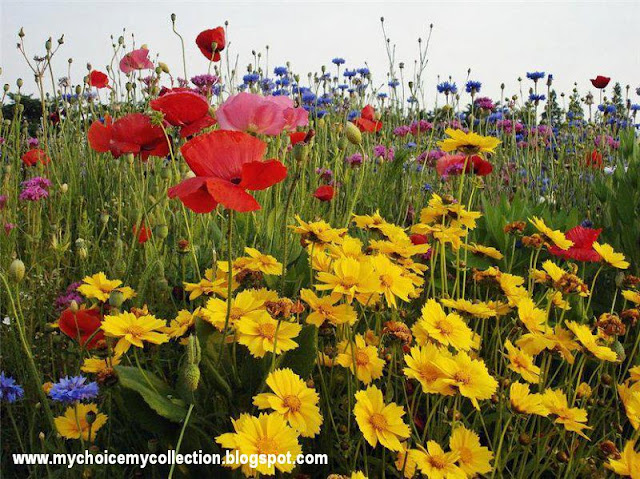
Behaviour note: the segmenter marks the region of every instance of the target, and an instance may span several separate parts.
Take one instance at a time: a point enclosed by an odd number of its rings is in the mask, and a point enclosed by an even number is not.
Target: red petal
[[[182,154],[193,172],[198,176],[216,177],[228,181],[242,178],[242,164],[261,160],[266,149],[266,143],[246,133],[234,131],[216,130],[196,137],[184,144],[181,148]]]
[[[242,180],[238,186],[243,189],[256,190],[263,190],[284,180],[287,175],[287,167],[277,160],[269,160],[267,161],[257,161],[244,164],[242,168]]]
[[[177,185],[168,189],[168,197],[173,198],[178,197],[186,207],[197,213],[207,213],[213,210],[218,204],[208,191],[206,184],[206,178],[200,177],[196,177],[185,180]]]
[[[185,138],[194,135],[204,129],[214,125],[217,123],[214,117],[207,115],[188,125],[183,126],[180,131],[180,137]]]
[[[93,150],[102,153],[110,151],[110,143],[112,135],[112,129],[110,123],[105,122],[105,124],[96,119],[91,125],[88,132],[88,140],[90,145]]]
[[[188,91],[177,91],[173,92],[169,92],[151,101],[150,105],[152,109],[163,112],[166,121],[175,126],[182,126],[191,124],[208,114],[209,106],[206,98],[194,92]]]
[[[212,197],[227,208],[240,212],[246,212],[258,210],[261,208],[260,204],[256,201],[254,197],[249,194],[242,188],[229,182],[215,178],[207,178],[206,181],[207,188]]]

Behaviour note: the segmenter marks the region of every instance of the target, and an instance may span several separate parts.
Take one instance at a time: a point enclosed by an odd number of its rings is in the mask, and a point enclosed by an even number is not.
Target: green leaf
[[[183,421],[186,415],[186,409],[183,401],[179,400],[171,387],[152,373],[148,371],[143,371],[135,367],[123,366],[115,366],[114,368],[118,374],[119,381],[122,386],[137,392],[154,411],[163,417],[175,422],[179,422]]]
[[[281,368],[289,368],[294,372],[303,378],[307,378],[312,372],[317,356],[318,332],[318,328],[312,325],[305,325],[296,339],[299,345],[296,349],[286,353],[280,365]]]

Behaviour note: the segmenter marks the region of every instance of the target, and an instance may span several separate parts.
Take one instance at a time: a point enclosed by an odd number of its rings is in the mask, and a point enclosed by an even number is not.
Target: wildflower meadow
[[[53,59],[65,55],[65,38],[50,39],[35,52],[25,46],[31,31],[17,31],[16,45],[34,76],[3,85],[0,130],[0,478],[192,478],[211,477],[378,478],[640,478],[640,144],[638,140],[640,89],[595,69],[587,90],[556,91],[553,71],[521,71],[516,92],[502,86],[498,97],[484,96],[482,78],[441,78],[433,91],[424,87],[424,40],[416,68],[396,61],[381,18],[380,55],[389,56],[389,69],[377,83],[369,67],[338,57],[317,60],[324,66],[309,74],[255,53],[250,65],[239,65],[231,48],[234,29],[223,21],[195,32],[182,30],[174,14],[163,27],[181,49],[183,62],[165,64],[159,51],[129,35],[112,37],[113,54],[74,78],[52,67]],[[108,462],[108,456],[169,453],[183,458],[150,462]],[[92,458],[70,467],[47,458],[85,453]],[[187,55],[205,56],[207,68],[194,72]],[[18,462],[16,453],[46,458]]]

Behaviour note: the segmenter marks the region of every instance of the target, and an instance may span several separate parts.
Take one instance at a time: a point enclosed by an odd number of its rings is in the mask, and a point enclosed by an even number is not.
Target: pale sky
[[[34,80],[16,47],[18,29],[24,26],[26,46],[31,57],[44,51],[44,42],[51,35],[55,41],[63,32],[66,39],[54,62],[54,76],[66,76],[68,58],[73,57],[72,82],[78,83],[86,73],[86,62],[103,71],[112,54],[110,34],[117,38],[126,27],[126,41],[131,44],[130,33],[135,33],[137,45],[147,43],[153,56],[168,64],[174,75],[181,75],[182,63],[178,38],[171,32],[170,13],[177,13],[177,28],[185,38],[189,76],[206,72],[208,62],[195,47],[195,38],[200,31],[221,25],[228,19],[232,55],[240,54],[239,69],[252,61],[251,50],[262,51],[269,44],[270,70],[288,60],[296,72],[318,71],[322,64],[335,71],[330,59],[337,56],[345,58],[350,68],[363,66],[366,61],[374,75],[375,85],[386,81],[388,62],[379,19],[384,16],[387,33],[396,47],[396,60],[405,62],[407,72],[413,71],[414,60],[418,58],[417,37],[426,39],[430,23],[434,25],[428,56],[429,62],[425,73],[426,89],[431,101],[435,100],[437,75],[444,79],[451,75],[462,92],[470,68],[470,78],[484,83],[481,94],[499,98],[500,83],[505,82],[509,94],[517,92],[517,78],[535,70],[554,74],[554,88],[569,93],[576,80],[583,94],[591,87],[589,80],[600,73],[632,88],[632,102],[640,102],[635,90],[640,84],[640,37],[636,23],[640,17],[640,0],[613,2],[451,2],[328,2],[100,1],[26,1],[0,0],[0,65],[3,69],[0,83],[10,83],[13,90],[17,77],[23,77],[26,91],[34,91]],[[531,83],[525,80],[525,93]]]

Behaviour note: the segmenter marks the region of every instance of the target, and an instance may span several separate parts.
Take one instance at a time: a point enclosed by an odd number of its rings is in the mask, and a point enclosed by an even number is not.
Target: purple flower
[[[23,189],[19,195],[19,199],[25,201],[38,201],[49,196],[48,188],[51,186],[51,182],[47,179],[42,177],[35,177],[20,183]]]
[[[17,384],[13,378],[9,376],[5,376],[4,370],[0,374],[0,401],[5,401],[9,403],[13,403],[17,400],[22,398],[24,394],[24,390],[21,386]]]
[[[349,164],[350,166],[355,167],[359,166],[361,165],[363,161],[363,156],[359,153],[354,153],[354,154],[350,156],[345,158],[345,162]]]
[[[30,137],[27,142],[28,145],[30,149],[36,148],[39,146],[39,142],[38,138],[32,137]]]
[[[4,225],[5,234],[7,235],[11,234],[9,233],[17,226],[13,223],[6,222]]]
[[[63,377],[58,383],[55,383],[49,391],[49,396],[55,401],[66,403],[93,399],[98,395],[99,391],[98,386],[96,382],[92,382],[85,384],[86,378],[82,376],[70,377]]]
[[[318,168],[316,169],[316,173],[320,176],[322,180],[328,183],[330,183],[333,179],[333,173],[331,169],[325,168]]]
[[[494,106],[493,102],[490,98],[486,97],[479,97],[474,102],[477,107],[480,108],[488,110],[493,110]]]
[[[55,301],[55,307],[57,311],[61,311],[69,307],[74,300],[78,305],[83,303],[84,299],[77,291],[78,286],[82,284],[81,282],[76,282],[69,285],[65,292],[57,297]]]
[[[410,127],[406,125],[401,125],[403,126],[396,127],[393,131],[394,136],[404,137],[410,133],[411,132],[411,128]]]
[[[0,210],[4,209],[7,203],[8,199],[7,195],[0,195]]]

